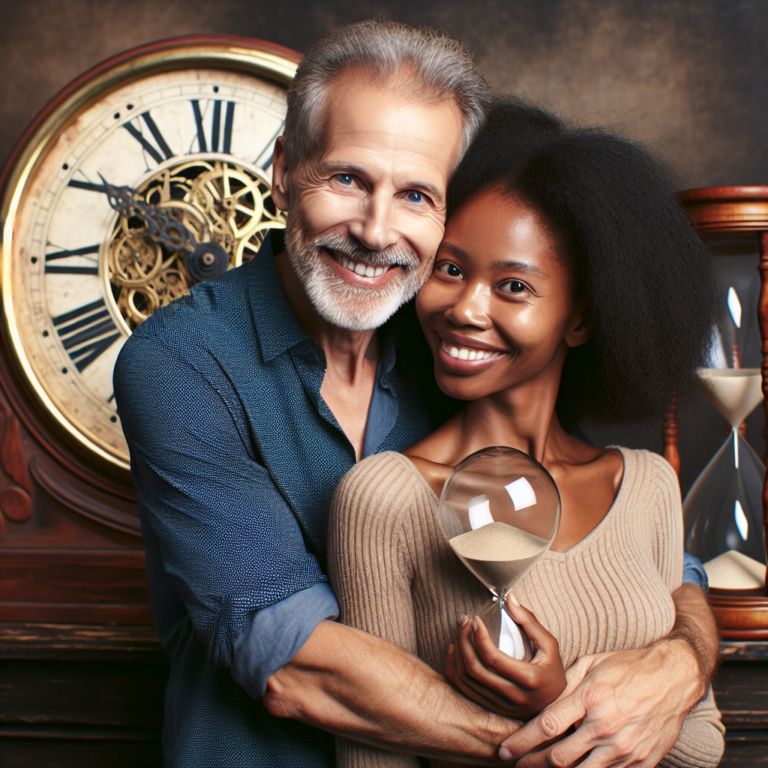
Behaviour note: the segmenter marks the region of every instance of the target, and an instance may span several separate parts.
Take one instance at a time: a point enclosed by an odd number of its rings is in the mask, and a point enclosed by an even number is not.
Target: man
[[[386,22],[366,22],[342,28],[307,52],[291,89],[285,134],[275,148],[273,199],[288,215],[284,251],[269,238],[255,259],[158,313],[139,328],[123,349],[115,374],[115,392],[129,445],[145,540],[153,615],[172,665],[166,698],[164,745],[167,765],[333,765],[333,738],[327,734],[282,718],[290,718],[378,745],[397,747],[417,753],[490,759],[517,725],[471,704],[424,664],[394,646],[332,621],[339,611],[323,571],[328,509],[336,484],[357,459],[381,450],[402,450],[431,429],[412,371],[398,356],[396,334],[377,330],[425,282],[443,232],[446,187],[452,171],[481,122],[489,91],[465,49],[442,36]],[[659,674],[659,652],[644,663],[659,712],[687,711],[703,693],[707,675],[688,641],[660,646],[680,674]],[[650,697],[628,681],[628,664],[619,654],[611,669],[613,690],[625,686],[627,704]],[[608,691],[596,661],[576,692]],[[603,733],[611,707],[590,721],[591,734]],[[682,616],[694,615],[702,599],[683,595]],[[604,700],[593,693],[587,709]],[[531,734],[528,742],[552,737]]]

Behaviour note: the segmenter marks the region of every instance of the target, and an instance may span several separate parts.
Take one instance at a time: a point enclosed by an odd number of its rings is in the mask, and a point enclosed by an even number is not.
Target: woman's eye
[[[462,274],[460,270],[455,264],[449,263],[445,263],[438,266],[437,270],[451,277],[462,277]]]
[[[422,203],[425,199],[423,193],[416,191],[411,191],[407,193],[406,198],[408,202],[415,203]]]
[[[503,284],[500,288],[504,291],[512,293],[521,293],[526,291],[527,287],[521,282],[516,280],[512,280]]]
[[[353,178],[350,174],[346,174],[342,173],[343,174],[337,174],[335,178],[341,185],[346,186],[351,186],[353,182]]]

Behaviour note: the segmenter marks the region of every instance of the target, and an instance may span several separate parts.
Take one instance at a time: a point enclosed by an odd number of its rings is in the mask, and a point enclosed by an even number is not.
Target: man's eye
[[[346,174],[342,173],[343,174],[337,174],[335,178],[342,185],[347,186],[351,186],[353,183],[353,178],[350,174]]]
[[[437,270],[451,277],[462,277],[462,274],[460,270],[455,264],[451,263],[445,263],[438,266]]]
[[[528,288],[521,282],[516,280],[512,280],[505,283],[501,286],[501,290],[507,292],[514,293],[518,293],[525,292]]]
[[[406,195],[407,202],[416,203],[422,203],[425,198],[421,192],[417,191],[409,191]]]

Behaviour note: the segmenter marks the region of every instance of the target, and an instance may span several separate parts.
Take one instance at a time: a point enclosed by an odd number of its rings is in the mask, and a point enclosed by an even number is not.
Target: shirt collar
[[[290,349],[311,339],[308,333],[304,330],[289,303],[275,266],[271,235],[268,234],[257,254],[244,268],[249,271],[248,279],[249,283],[250,307],[264,362],[269,362]]]

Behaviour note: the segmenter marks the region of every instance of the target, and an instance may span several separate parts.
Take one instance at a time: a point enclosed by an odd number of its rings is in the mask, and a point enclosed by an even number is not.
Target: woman
[[[676,476],[662,458],[649,452],[590,446],[568,432],[584,420],[621,421],[662,417],[674,393],[682,399],[695,388],[695,372],[707,353],[716,304],[714,280],[698,238],[676,205],[666,176],[642,148],[600,131],[570,129],[540,110],[508,102],[494,108],[486,127],[457,170],[449,191],[449,219],[431,277],[417,298],[416,310],[434,358],[435,377],[444,393],[465,403],[455,416],[403,454],[387,453],[366,459],[350,471],[338,489],[331,517],[330,572],[345,622],[399,644],[442,672],[458,621],[474,614],[487,598],[487,590],[469,574],[444,541],[438,519],[438,496],[453,467],[468,455],[486,446],[505,445],[520,449],[540,461],[554,477],[562,497],[561,523],[551,549],[515,587],[516,598],[534,614],[511,608],[537,645],[527,704],[538,712],[564,689],[563,670],[585,654],[641,648],[668,634],[675,620],[672,594],[682,579],[682,520]],[[688,715],[677,743],[662,765],[716,766],[723,749],[722,726],[710,695]],[[339,765],[416,765],[414,759],[339,741]]]

